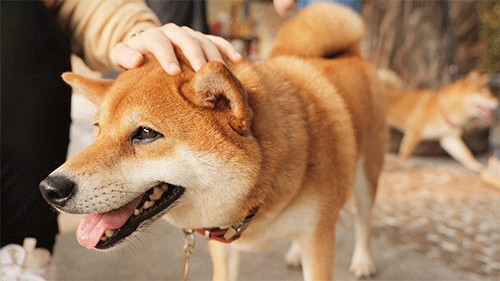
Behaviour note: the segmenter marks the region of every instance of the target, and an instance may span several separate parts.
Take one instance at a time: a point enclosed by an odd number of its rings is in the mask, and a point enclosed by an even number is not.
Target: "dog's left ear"
[[[481,74],[480,72],[476,70],[473,70],[469,72],[466,77],[466,81],[470,84],[477,85],[480,87],[484,87],[488,82],[490,78],[489,79],[489,75],[485,74]]]
[[[246,135],[249,131],[252,113],[247,101],[247,95],[240,82],[222,62],[209,62],[202,67],[199,71],[195,73],[190,83],[184,85],[190,88],[182,90],[183,95],[190,101],[196,105],[212,109],[228,110],[230,114],[229,124],[235,131],[241,135]]]
[[[107,92],[112,85],[115,80],[107,79],[95,79],[89,78],[70,72],[66,72],[62,74],[62,77],[65,82],[84,95],[91,101],[96,105],[99,105]]]

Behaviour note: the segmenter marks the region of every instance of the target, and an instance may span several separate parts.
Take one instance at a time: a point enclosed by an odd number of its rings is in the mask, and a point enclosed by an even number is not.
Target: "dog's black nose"
[[[71,197],[74,193],[76,185],[73,181],[63,176],[49,176],[40,183],[40,189],[43,196],[47,202],[54,205],[62,208]]]

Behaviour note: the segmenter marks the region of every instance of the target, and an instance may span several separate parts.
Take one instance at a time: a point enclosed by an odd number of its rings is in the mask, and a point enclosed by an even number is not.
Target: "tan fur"
[[[426,89],[413,91],[405,89],[404,85],[394,73],[386,70],[380,70],[379,75],[386,85],[388,94],[388,121],[389,125],[403,132],[404,136],[398,153],[403,160],[407,161],[420,141],[425,140],[439,140],[442,147],[453,157],[469,169],[473,171],[479,171],[483,166],[477,161],[461,139],[464,127],[471,118],[485,118],[479,107],[484,111],[492,111],[497,107],[498,101],[487,88],[488,77],[473,71],[464,78],[448,85],[437,92]]]
[[[325,57],[334,55],[338,53],[345,53],[350,52],[357,53],[359,47],[358,44],[362,37],[364,32],[363,22],[359,15],[351,9],[344,6],[338,5],[334,13],[331,12],[331,8],[327,5],[320,3],[316,5],[309,6],[306,12],[302,12],[299,16],[294,17],[288,20],[287,24],[281,27],[276,40],[270,54],[271,58],[278,55],[288,55],[304,57]]]
[[[358,177],[362,176],[358,205],[362,210],[357,216],[361,234],[351,269],[357,277],[373,274],[374,270],[369,250],[369,211],[373,202],[382,165],[386,139],[385,118],[385,99],[381,93],[375,72],[369,64],[355,53],[362,29],[360,18],[355,14],[350,18],[343,17],[346,8],[333,4],[318,4],[302,12],[292,21],[286,24],[278,39],[272,59],[252,64],[247,62],[228,67],[212,61],[195,73],[183,63],[183,74],[175,76],[166,75],[156,60],[149,56],[144,66],[122,73],[113,84],[85,79],[73,74],[65,74],[64,79],[74,87],[90,90],[89,95],[101,99],[98,120],[100,132],[94,143],[52,173],[70,178],[78,185],[78,191],[61,210],[78,213],[105,212],[124,205],[159,181],[186,187],[185,193],[163,216],[179,228],[198,228],[230,225],[246,216],[251,208],[260,207],[253,221],[239,239],[229,245],[210,241],[210,248],[214,262],[213,280],[236,279],[238,250],[261,250],[277,240],[287,239],[295,242],[289,259],[300,259],[306,280],[331,280],[334,274],[335,238],[335,222]],[[326,23],[336,31],[329,34],[332,48],[310,53],[311,58],[300,57],[294,50],[315,48],[318,35],[308,37],[309,42],[292,41],[289,32],[300,33],[302,28],[298,23],[307,23],[313,32],[321,30]],[[130,143],[130,135],[139,126],[147,126],[163,134],[162,138],[146,144]],[[334,27],[352,27],[353,35]],[[321,55],[337,54],[337,59],[321,59]],[[361,174],[356,175],[357,164]]]

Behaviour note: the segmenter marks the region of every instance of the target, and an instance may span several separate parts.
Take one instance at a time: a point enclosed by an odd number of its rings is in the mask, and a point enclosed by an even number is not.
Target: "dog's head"
[[[489,79],[489,75],[482,75],[476,71],[471,71],[467,76],[447,86],[444,90],[445,94],[455,97],[452,106],[454,110],[463,110],[468,118],[474,118],[491,119],[493,110],[498,106],[498,99],[494,96],[493,96],[487,85]]]
[[[178,227],[192,228],[230,225],[244,216],[256,201],[262,200],[253,189],[256,183],[261,161],[260,148],[251,130],[252,112],[249,106],[246,93],[241,84],[223,63],[211,62],[195,73],[184,64],[181,75],[168,76],[152,56],[148,56],[144,66],[124,72],[115,80],[98,80],[85,78],[72,73],[63,73],[63,79],[96,103],[98,110],[96,126],[99,132],[94,143],[70,159],[51,174],[39,185],[45,199],[57,209],[66,212],[84,215],[77,231],[77,238],[82,245],[88,248],[106,249],[118,244],[131,234],[162,216]]]

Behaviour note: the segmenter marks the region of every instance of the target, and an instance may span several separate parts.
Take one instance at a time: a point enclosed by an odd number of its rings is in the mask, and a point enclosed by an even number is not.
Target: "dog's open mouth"
[[[483,105],[476,105],[477,110],[479,111],[482,116],[488,119],[492,118],[493,114],[493,109]]]
[[[80,244],[87,248],[107,249],[112,247],[137,230],[141,223],[152,218],[168,208],[182,195],[185,189],[184,187],[162,183],[153,187],[143,194],[127,204],[119,208],[106,213],[90,214],[83,216],[77,231],[77,239]]]

